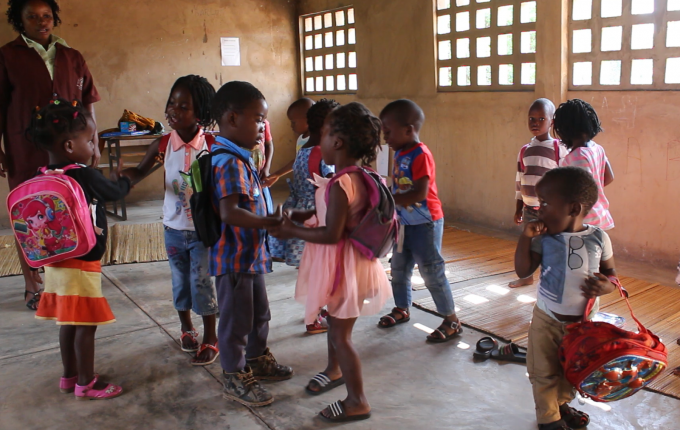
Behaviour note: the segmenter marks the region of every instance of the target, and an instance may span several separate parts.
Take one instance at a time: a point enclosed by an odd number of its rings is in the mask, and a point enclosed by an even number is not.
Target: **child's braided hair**
[[[36,107],[31,117],[31,121],[29,126],[25,133],[28,140],[32,142],[40,149],[51,150],[55,144],[63,143],[73,137],[75,133],[80,132],[86,129],[90,114],[79,100],[70,102],[64,99],[58,99],[52,101],[46,106],[41,109]]]
[[[361,160],[364,165],[370,165],[377,157],[377,152],[380,147],[380,142],[381,122],[371,111],[362,104],[357,102],[353,102],[334,109],[331,113],[329,117],[330,130],[332,135],[337,134],[341,136],[344,143],[347,148],[347,152],[350,157]]]
[[[215,123],[211,113],[212,104],[216,93],[214,88],[206,78],[196,75],[187,75],[177,79],[170,91],[170,95],[166,104],[166,108],[170,101],[170,98],[177,87],[182,87],[188,89],[191,94],[193,102],[193,109],[199,125],[206,129],[212,128]]]
[[[321,131],[325,120],[329,113],[333,111],[335,108],[340,106],[339,103],[332,99],[323,98],[310,107],[307,112],[307,117],[308,129],[310,133],[316,133]]]
[[[572,148],[574,139],[582,138],[584,135],[590,140],[603,130],[599,119],[593,107],[588,103],[579,99],[573,99],[559,105],[555,112],[553,124],[553,129],[563,142],[567,148]]]
[[[6,12],[8,23],[13,27],[15,31],[21,34],[24,32],[24,28],[22,18],[23,8],[32,0],[8,0],[8,9]],[[52,11],[54,27],[56,27],[62,22],[59,16],[60,8],[55,0],[41,0],[44,2],[50,7]]]

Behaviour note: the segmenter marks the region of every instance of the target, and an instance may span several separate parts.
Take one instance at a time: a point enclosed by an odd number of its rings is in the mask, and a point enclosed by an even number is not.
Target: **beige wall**
[[[680,253],[680,226],[674,222],[680,212],[680,160],[680,138],[680,92],[566,92],[566,34],[559,29],[566,23],[566,0],[539,1],[538,22],[537,86],[535,92],[497,93],[437,93],[436,88],[433,5],[430,0],[361,0],[355,1],[301,0],[298,9],[300,15],[354,4],[356,17],[359,87],[357,96],[338,96],[340,102],[356,100],[366,104],[377,114],[388,101],[404,97],[410,98],[420,104],[427,116],[422,138],[432,150],[437,164],[437,180],[447,219],[466,221],[497,229],[514,230],[514,178],[518,149],[531,138],[526,126],[526,111],[536,97],[550,97],[556,104],[566,98],[581,98],[592,103],[600,115],[605,131],[595,140],[605,147],[617,178],[606,190],[617,227],[611,232],[617,255],[666,264],[675,264]]]
[[[294,3],[286,0],[253,1],[201,0],[154,0],[138,1],[73,0],[61,2],[63,24],[54,31],[83,54],[93,75],[102,99],[96,106],[99,129],[114,127],[124,108],[164,122],[164,108],[171,85],[178,77],[188,74],[199,74],[209,79],[216,89],[230,80],[248,80],[263,92],[270,105],[269,117],[277,152],[273,167],[284,164],[293,156],[295,140],[285,114],[288,105],[299,96],[297,60],[297,22]],[[220,57],[220,37],[241,37],[241,67],[222,67]],[[162,198],[162,172],[160,171],[138,185],[131,194],[129,200],[144,200]],[[13,39],[17,36],[5,22],[0,23],[0,45]],[[0,200],[4,201],[7,191],[6,180],[0,182]],[[0,226],[7,226],[7,214],[4,208],[0,210]]]

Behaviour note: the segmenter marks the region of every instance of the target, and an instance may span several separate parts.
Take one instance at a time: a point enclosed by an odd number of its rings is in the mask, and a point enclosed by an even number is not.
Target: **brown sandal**
[[[410,313],[406,310],[396,307],[394,307],[390,313],[380,318],[378,325],[379,328],[389,328],[399,324],[405,323],[410,320]],[[400,319],[396,319],[398,315],[402,315]]]
[[[463,329],[459,321],[446,321],[446,320],[441,323],[439,327],[426,337],[427,342],[440,343],[446,342],[458,336],[462,333]],[[454,332],[450,334],[447,334],[446,328],[454,329]]]

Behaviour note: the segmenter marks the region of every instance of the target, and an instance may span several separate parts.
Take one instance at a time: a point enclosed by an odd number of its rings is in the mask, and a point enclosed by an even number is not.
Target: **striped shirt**
[[[614,222],[609,211],[609,203],[604,193],[604,177],[606,168],[608,161],[603,147],[590,140],[585,147],[581,147],[575,148],[561,161],[560,166],[573,166],[582,168],[591,173],[598,187],[598,199],[595,205],[584,219],[584,223],[598,227],[605,231],[614,228]]]
[[[516,200],[522,200],[526,206],[535,207],[539,207],[539,202],[536,194],[535,187],[538,182],[546,172],[558,167],[557,157],[555,153],[555,140],[551,139],[550,140],[540,141],[534,137],[528,144],[523,147],[518,156],[516,180]],[[562,145],[558,143],[559,153],[559,158],[562,159],[567,155],[567,149]]]
[[[263,217],[267,215],[266,205],[256,168],[251,157],[252,153],[223,138],[218,136],[211,150],[226,149],[231,153],[214,155],[212,159],[213,171],[213,202],[215,207],[219,207],[219,201],[224,198],[235,194],[239,195],[238,207]],[[244,228],[221,223],[221,236],[217,244],[210,249],[210,272],[212,276],[218,276],[227,273],[242,273],[263,274],[271,272],[271,263],[267,244],[267,231],[263,229]],[[249,160],[247,165],[244,160]]]

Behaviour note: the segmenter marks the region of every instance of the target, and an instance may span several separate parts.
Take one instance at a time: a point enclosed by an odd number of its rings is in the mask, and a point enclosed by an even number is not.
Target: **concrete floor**
[[[345,397],[344,386],[317,397],[306,396],[303,388],[311,376],[325,367],[326,345],[324,335],[308,336],[304,334],[302,307],[293,300],[296,270],[278,263],[267,280],[272,313],[270,347],[281,363],[293,366],[296,374],[292,380],[266,384],[277,399],[272,406],[252,410],[221,398],[220,368],[218,362],[204,369],[189,366],[190,355],[179,350],[179,324],[171,301],[170,278],[167,262],[105,267],[103,280],[104,290],[118,321],[98,330],[96,370],[111,381],[124,386],[124,396],[105,402],[76,402],[72,395],[59,394],[58,384],[61,368],[57,339],[58,327],[49,322],[37,321],[23,305],[21,277],[0,278],[0,329],[3,341],[0,345],[0,429],[69,429],[76,428],[115,429],[304,429],[337,427],[320,421],[315,415],[327,404]],[[410,323],[389,331],[376,328],[377,316],[358,319],[353,338],[362,358],[366,392],[373,409],[373,417],[369,421],[341,426],[350,429],[376,429],[415,428],[471,430],[499,429],[520,430],[536,428],[531,390],[524,365],[489,361],[475,364],[472,359],[472,348],[483,334],[467,328],[459,341],[438,345],[425,344],[425,332],[413,326],[437,327],[438,318],[415,309]],[[590,429],[652,429],[667,430],[679,428],[680,403],[675,399],[644,391],[631,398],[608,405],[575,405],[592,415]],[[414,299],[426,296],[428,291],[414,292]],[[650,275],[655,275],[639,265],[637,269]],[[670,273],[662,272],[656,276],[667,277]]]

